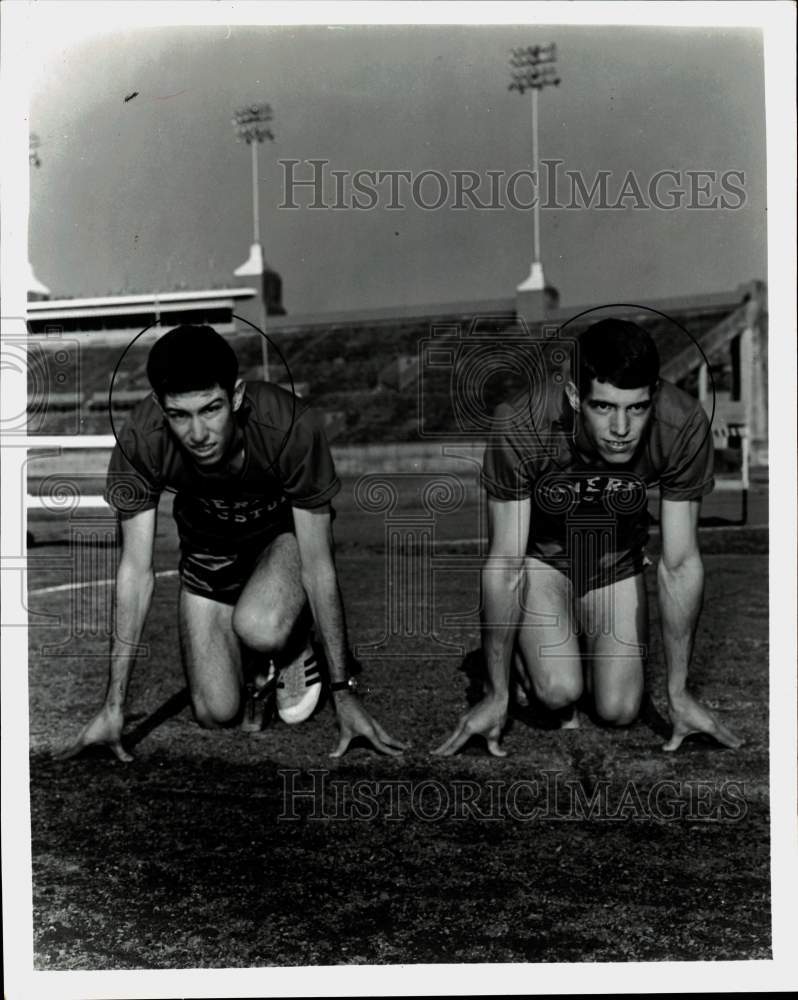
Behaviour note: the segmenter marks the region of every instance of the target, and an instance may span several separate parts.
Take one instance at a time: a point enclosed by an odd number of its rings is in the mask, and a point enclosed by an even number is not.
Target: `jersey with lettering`
[[[224,477],[203,472],[178,445],[159,406],[150,396],[137,405],[122,429],[110,458],[104,499],[124,518],[157,506],[163,491],[175,492],[173,510],[183,552],[229,553],[246,552],[283,531],[293,531],[291,508],[313,509],[327,504],[341,488],[319,416],[307,404],[273,383],[246,383],[243,402],[236,414],[236,440],[245,449],[241,471]]]
[[[546,392],[524,393],[497,407],[483,462],[482,483],[488,495],[500,501],[531,499],[531,517],[527,553],[548,561],[574,553],[577,548],[595,566],[605,568],[628,558],[630,554],[641,553],[648,537],[649,523],[647,496],[649,487],[658,487],[662,499],[679,501],[698,500],[713,490],[713,449],[709,421],[699,401],[672,384],[661,380],[652,398],[651,414],[640,443],[629,462],[611,465],[595,454],[562,388],[548,384]]]

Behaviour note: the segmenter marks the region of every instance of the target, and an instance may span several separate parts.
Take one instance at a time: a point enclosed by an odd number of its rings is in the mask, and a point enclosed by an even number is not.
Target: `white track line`
[[[102,495],[82,495],[78,497],[60,497],[57,493],[53,495],[27,495],[26,501],[28,510],[43,510],[49,513],[58,514],[63,513],[65,508],[70,511],[78,509],[110,508]]]
[[[15,445],[24,446],[29,449],[48,448],[83,450],[102,449],[112,449],[117,441],[112,433],[111,435],[82,435],[68,436],[46,435],[33,435],[14,440]]]
[[[93,586],[112,585],[115,581],[114,577],[109,579],[87,581],[76,583],[70,583],[50,586],[29,591],[27,596],[34,596]],[[155,573],[156,578],[175,576],[178,574],[178,570],[174,569],[160,571]]]
[[[100,586],[113,584],[115,579],[110,578],[106,579],[55,585],[28,591],[28,596],[34,596],[93,586]],[[438,546],[471,544],[478,547],[487,545],[487,537],[476,538],[475,537],[455,539],[438,539]],[[743,529],[748,528],[767,528],[768,524],[758,525],[731,525],[722,525],[703,527],[702,530],[719,530],[723,528]],[[179,571],[175,569],[159,571],[154,574],[156,578],[176,576]]]

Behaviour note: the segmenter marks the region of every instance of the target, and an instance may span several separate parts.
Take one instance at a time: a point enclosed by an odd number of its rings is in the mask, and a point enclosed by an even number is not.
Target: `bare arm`
[[[507,707],[511,659],[519,621],[521,616],[520,589],[523,579],[523,562],[527,544],[530,524],[530,501],[498,501],[490,499],[488,506],[489,530],[489,551],[481,576],[483,602],[482,642],[485,655],[490,691],[495,700]]]
[[[313,511],[294,508],[293,515],[301,563],[302,583],[307,594],[326,654],[332,683],[346,679],[346,630],[343,606],[334,558],[331,520],[329,509]]]
[[[75,741],[55,754],[62,759],[72,757],[91,744],[107,744],[120,760],[128,761],[132,758],[121,745],[121,734],[124,723],[124,705],[138,646],[149,609],[154,586],[154,577],[152,561],[157,511],[153,508],[121,522],[122,538],[122,551],[116,577],[114,632],[111,644],[108,682],[103,706],[100,711],[81,732]]]
[[[662,553],[658,568],[658,591],[667,674],[668,699],[677,698],[684,694],[696,630],[703,599],[704,571],[697,538],[697,527],[700,505],[698,501],[673,501],[663,500],[661,505]]]
[[[707,733],[725,745],[736,748],[743,742],[687,691],[687,678],[703,599],[704,571],[698,543],[697,530],[700,503],[696,501],[661,501],[662,556],[658,568],[658,592],[667,675],[668,706],[673,724],[673,735],[663,749],[676,750],[688,734],[700,732]]]
[[[490,753],[495,756],[505,756],[498,743],[506,721],[509,696],[509,679],[513,648],[522,611],[520,593],[523,580],[523,563],[529,534],[531,505],[529,499],[518,501],[497,501],[489,498],[489,551],[482,573],[483,616],[482,639],[488,678],[488,689],[483,699],[461,718],[455,731],[434,753],[448,756],[456,752],[474,735],[484,735]]]
[[[301,564],[302,580],[325,651],[332,684],[347,680],[347,644],[344,611],[335,563],[330,512],[328,508],[312,511],[292,508]],[[355,693],[347,689],[334,692],[333,696],[340,736],[338,745],[331,756],[342,756],[355,735],[362,735],[368,738],[376,748],[385,753],[395,755],[406,746],[391,737],[366,711]]]
[[[121,522],[122,538],[122,552],[116,578],[114,633],[111,650],[108,688],[106,694],[106,705],[115,710],[123,710],[137,649],[150,606],[154,586],[153,555],[157,510],[151,509]]]

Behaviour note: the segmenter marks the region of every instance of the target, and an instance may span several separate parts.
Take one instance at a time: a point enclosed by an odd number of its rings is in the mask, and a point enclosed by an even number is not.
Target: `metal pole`
[[[261,261],[265,269],[265,261],[260,236],[259,198],[258,193],[258,151],[259,141],[251,141],[253,174],[253,208],[254,242],[261,247]],[[262,380],[268,382],[270,378],[268,342],[266,335],[267,317],[267,308],[263,270],[259,276],[260,284],[260,294],[261,330],[263,335],[261,339],[262,367]]]
[[[258,141],[253,141],[250,143],[252,152],[252,173],[253,195],[253,216],[254,232],[253,242],[259,244],[260,242],[260,231],[258,188]]]
[[[259,296],[260,304],[260,329],[263,334],[261,345],[262,361],[262,379],[267,382],[270,377],[268,354],[268,342],[266,338],[267,306],[264,283],[265,260],[260,235],[258,156],[258,145],[266,138],[270,139],[274,138],[267,124],[272,118],[271,107],[266,104],[253,104],[234,111],[233,123],[239,141],[246,141],[251,147],[252,176],[253,238],[253,246],[250,258],[236,273],[252,277],[254,259],[260,259],[260,271],[257,276],[260,282]]]
[[[518,293],[537,292],[544,288],[544,282],[541,258],[541,223],[540,219],[542,186],[540,174],[539,139],[539,93],[545,86],[558,86],[561,82],[556,73],[555,65],[557,57],[555,43],[512,48],[510,62],[512,80],[508,89],[525,95],[528,89],[532,91],[532,174],[535,180],[536,192],[533,208],[533,258],[528,278],[517,287]]]
[[[537,88],[532,88],[532,97],[533,170],[537,186],[537,194],[533,208],[534,234],[533,263],[540,263],[540,220],[539,216],[540,206],[540,179],[538,173],[538,92]]]
[[[261,247],[261,259],[263,262],[263,250],[260,238],[259,197],[258,184],[258,141],[254,139],[250,143],[252,154],[252,185],[253,207],[253,242]],[[266,339],[267,309],[265,297],[264,276],[262,271],[259,277],[260,321],[261,333],[262,375],[263,381],[269,381],[270,372],[269,371],[268,340]]]

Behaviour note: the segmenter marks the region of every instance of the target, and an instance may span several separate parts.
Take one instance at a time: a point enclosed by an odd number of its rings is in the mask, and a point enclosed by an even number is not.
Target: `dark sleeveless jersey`
[[[596,563],[606,563],[642,548],[648,536],[647,490],[658,486],[662,498],[675,501],[698,500],[713,490],[713,447],[709,421],[699,401],[670,383],[661,382],[654,394],[651,415],[638,448],[628,462],[610,465],[594,452],[561,387],[549,385],[547,391],[532,394],[528,391],[497,407],[483,462],[482,483],[489,496],[499,500],[531,500],[531,522],[527,552],[545,559],[572,551],[575,532],[590,536]]]
[[[304,402],[273,383],[247,383],[243,402],[236,414],[236,441],[244,447],[244,463],[239,472],[223,476],[202,470],[178,444],[156,402],[150,396],[137,405],[120,432],[110,460],[104,498],[124,518],[157,506],[163,491],[175,492],[173,510],[183,551],[240,552],[280,532],[293,530],[291,507],[310,509],[326,505],[341,488],[319,416]]]

